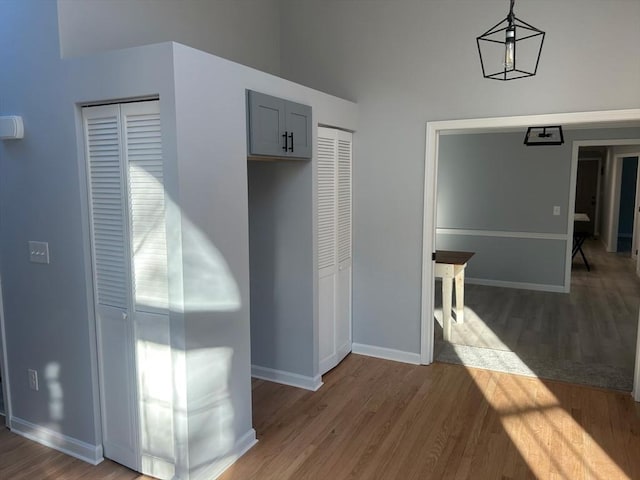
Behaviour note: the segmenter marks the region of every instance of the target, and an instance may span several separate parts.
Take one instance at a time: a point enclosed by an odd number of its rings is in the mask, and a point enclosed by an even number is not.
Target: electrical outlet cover
[[[39,389],[38,382],[38,378],[37,371],[32,369],[28,369],[29,388],[33,390],[38,391]]]

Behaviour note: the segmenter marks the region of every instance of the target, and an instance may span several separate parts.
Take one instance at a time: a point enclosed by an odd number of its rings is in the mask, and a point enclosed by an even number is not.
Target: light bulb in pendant
[[[515,69],[515,28],[509,27],[506,31],[505,52],[504,63],[504,67],[507,71]]]

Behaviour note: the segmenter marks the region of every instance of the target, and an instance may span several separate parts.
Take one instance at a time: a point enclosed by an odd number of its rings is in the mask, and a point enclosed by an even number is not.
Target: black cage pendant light
[[[477,42],[483,74],[485,78],[505,81],[533,76],[536,74],[545,35],[543,31],[517,18],[514,13],[514,0],[510,0],[510,9],[507,17],[482,35],[477,38]]]

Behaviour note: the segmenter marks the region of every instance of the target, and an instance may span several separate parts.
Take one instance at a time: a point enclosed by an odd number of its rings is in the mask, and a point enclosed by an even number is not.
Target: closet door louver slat
[[[330,138],[318,137],[318,168],[317,172],[318,218],[318,268],[321,269],[335,266],[336,262],[336,252],[335,241],[336,233],[334,217],[335,211],[336,194],[335,181],[335,140]]]
[[[87,146],[90,180],[90,195],[93,223],[93,237],[95,256],[95,273],[98,304],[126,309],[127,305],[127,284],[121,280],[127,277],[127,267],[123,253],[125,249],[125,233],[123,228],[125,216],[121,175],[120,134],[120,122],[117,107],[110,114],[103,117],[86,119]]]
[[[161,312],[168,310],[168,294],[164,180],[161,135],[161,128],[159,110],[143,114],[127,114],[126,106],[122,106],[125,120],[125,140],[128,169],[128,181],[133,269],[133,291],[136,311]]]
[[[338,140],[338,177],[337,181],[338,187],[338,217],[337,221],[338,225],[338,261],[342,262],[351,258],[352,232],[352,196],[351,192],[352,186],[351,174],[352,170],[352,153],[351,142],[342,140]]]

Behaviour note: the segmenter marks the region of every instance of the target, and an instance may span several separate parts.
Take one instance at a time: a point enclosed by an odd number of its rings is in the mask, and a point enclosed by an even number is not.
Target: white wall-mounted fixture
[[[4,140],[13,139],[22,139],[24,135],[24,128],[23,121],[21,116],[0,116],[0,139]]]

